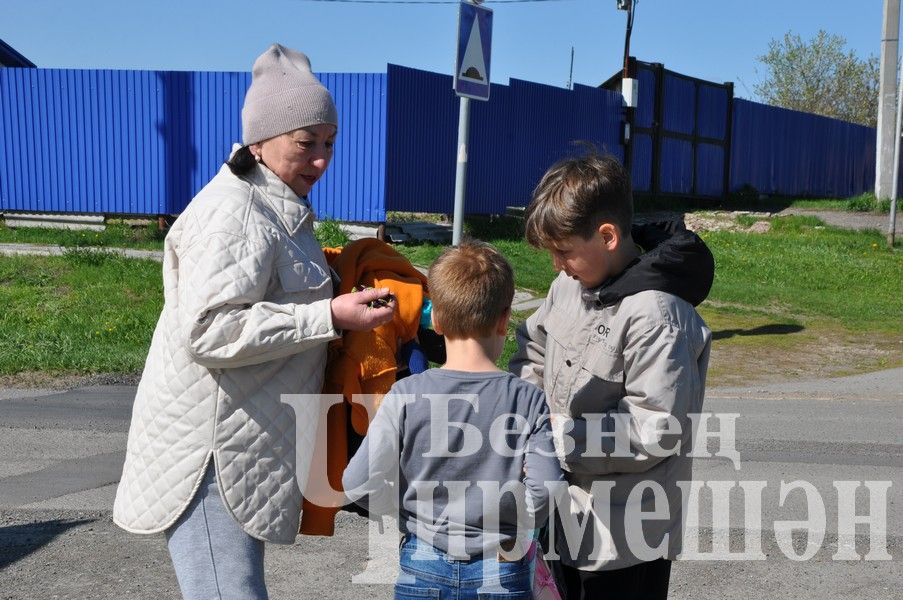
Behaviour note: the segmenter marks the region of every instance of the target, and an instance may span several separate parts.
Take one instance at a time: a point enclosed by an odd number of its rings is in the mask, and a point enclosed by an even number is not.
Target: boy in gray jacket
[[[371,514],[398,514],[403,541],[400,551],[400,575],[395,589],[397,598],[420,597],[475,599],[485,592],[501,592],[528,598],[531,587],[531,561],[526,551],[532,541],[532,530],[545,524],[548,512],[549,487],[563,486],[563,477],[552,441],[547,403],[541,389],[495,366],[505,342],[514,288],[511,266],[496,250],[485,244],[469,243],[448,250],[432,264],[428,275],[434,329],[445,336],[447,360],[444,366],[399,380],[381,403],[363,443],[344,472],[343,485],[350,499],[368,508]]]
[[[526,236],[531,245],[548,250],[559,273],[543,305],[517,330],[518,351],[511,359],[509,370],[544,389],[552,413],[554,441],[568,482],[568,493],[555,499],[555,519],[550,522],[549,538],[562,559],[558,583],[570,600],[605,596],[622,600],[667,598],[671,562],[680,551],[683,521],[680,482],[691,480],[691,423],[687,415],[701,411],[712,334],[693,307],[705,298],[713,281],[714,263],[711,253],[695,234],[676,227],[632,226],[632,194],[628,174],[614,157],[593,154],[565,160],[550,168],[537,187],[525,216]]]

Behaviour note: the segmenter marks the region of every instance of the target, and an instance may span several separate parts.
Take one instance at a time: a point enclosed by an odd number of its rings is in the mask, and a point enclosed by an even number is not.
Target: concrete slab
[[[414,240],[417,241],[429,241],[441,244],[447,244],[451,242],[452,236],[452,226],[448,224],[433,223],[422,221],[412,221],[387,224],[385,230],[387,239],[402,241]]]
[[[0,255],[7,256],[63,256],[69,249],[64,247],[48,245],[2,243],[0,247]],[[152,260],[162,263],[163,257],[163,251],[116,248],[90,247],[83,247],[78,250],[102,252],[113,252],[129,258]]]
[[[25,227],[59,229],[105,231],[104,215],[88,214],[54,214],[32,213],[5,213],[1,215],[9,228],[18,228]]]
[[[543,298],[534,298],[518,303],[512,304],[512,310],[517,311],[531,311],[536,309],[541,306],[545,299]]]

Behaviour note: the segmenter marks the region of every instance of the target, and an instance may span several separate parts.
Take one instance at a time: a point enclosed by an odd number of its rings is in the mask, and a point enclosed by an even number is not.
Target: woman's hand
[[[338,296],[331,301],[332,318],[334,327],[338,329],[358,331],[370,330],[392,320],[396,307],[394,298],[384,307],[372,307],[368,304],[391,294],[389,288],[369,288],[362,291],[345,294]]]

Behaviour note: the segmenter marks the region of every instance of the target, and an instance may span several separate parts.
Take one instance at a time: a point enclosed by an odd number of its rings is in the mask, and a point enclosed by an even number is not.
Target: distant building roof
[[[8,67],[21,67],[34,68],[37,66],[1,39],[0,40],[0,65]]]

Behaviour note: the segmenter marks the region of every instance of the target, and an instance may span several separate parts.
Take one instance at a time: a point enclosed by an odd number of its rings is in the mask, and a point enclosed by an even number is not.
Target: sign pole
[[[487,101],[490,94],[490,71],[492,16],[492,10],[479,6],[482,0],[463,0],[459,6],[457,51],[453,87],[459,98],[459,114],[452,240],[454,246],[460,245],[462,236],[468,155],[468,145],[471,99]]]
[[[469,131],[470,111],[470,98],[461,96],[460,101],[458,132],[458,143],[454,203],[452,244],[457,247],[461,242],[463,227],[464,201],[466,189],[466,176],[468,155],[467,151]]]

